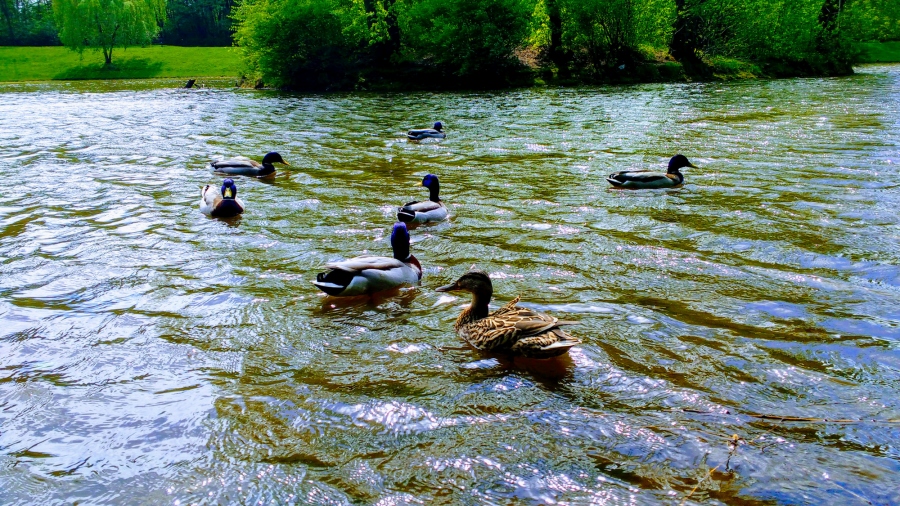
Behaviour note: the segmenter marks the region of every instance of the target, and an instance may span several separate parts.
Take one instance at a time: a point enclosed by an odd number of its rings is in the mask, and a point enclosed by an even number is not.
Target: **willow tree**
[[[59,30],[60,41],[66,46],[80,53],[87,49],[101,50],[107,66],[111,64],[113,48],[149,44],[159,31],[160,24],[165,20],[166,10],[166,0],[53,0],[53,8]]]

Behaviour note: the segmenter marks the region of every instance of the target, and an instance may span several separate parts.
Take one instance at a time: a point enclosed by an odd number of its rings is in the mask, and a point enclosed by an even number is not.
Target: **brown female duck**
[[[485,272],[478,270],[471,270],[452,284],[438,288],[437,292],[459,291],[469,291],[473,296],[472,304],[460,314],[455,323],[455,329],[460,337],[477,349],[492,352],[532,358],[549,358],[565,354],[571,348],[581,342],[561,329],[560,325],[573,325],[579,322],[565,321],[518,306],[519,296],[490,314],[488,307],[493,291],[491,280]]]

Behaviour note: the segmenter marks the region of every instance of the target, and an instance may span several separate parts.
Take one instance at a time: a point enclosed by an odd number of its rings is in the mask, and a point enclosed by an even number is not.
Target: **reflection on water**
[[[850,78],[513,91],[493,93],[296,95],[255,91],[174,89],[179,83],[65,83],[0,85],[0,438],[0,483],[5,503],[379,503],[641,503],[706,502],[887,504],[900,502],[900,271],[897,167],[900,159],[900,67],[880,66]],[[467,299],[434,292],[474,264],[493,275],[498,305],[521,293],[527,306],[582,323],[570,330],[585,343],[551,366],[480,356],[453,335],[453,321]],[[427,172],[439,174],[452,221],[414,230],[412,248],[426,270],[421,286],[370,300],[325,300],[309,282],[327,261],[363,253],[386,254],[395,207],[423,196],[415,186]],[[200,215],[198,185],[219,181],[205,169],[207,159],[240,154],[257,157],[276,148],[291,164],[270,183],[241,177],[237,182],[248,209],[240,220],[224,222]],[[616,170],[662,166],[678,151],[702,168],[687,170],[684,189],[642,192],[609,190],[603,177]],[[444,143],[405,143],[405,129],[437,120],[448,126]],[[787,422],[757,418],[751,414],[865,420],[859,423]]]

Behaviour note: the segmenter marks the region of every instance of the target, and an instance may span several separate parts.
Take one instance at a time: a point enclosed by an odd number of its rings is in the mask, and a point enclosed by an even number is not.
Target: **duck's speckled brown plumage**
[[[460,337],[477,349],[497,353],[504,353],[533,358],[548,358],[561,355],[581,342],[559,328],[562,325],[578,323],[561,321],[554,317],[536,312],[530,309],[516,306],[521,298],[517,297],[499,309],[491,313],[487,314],[487,304],[490,300],[492,289],[489,277],[481,271],[470,271],[454,284],[442,287],[438,291],[465,290],[473,293],[473,303],[460,314],[455,323],[455,329]]]

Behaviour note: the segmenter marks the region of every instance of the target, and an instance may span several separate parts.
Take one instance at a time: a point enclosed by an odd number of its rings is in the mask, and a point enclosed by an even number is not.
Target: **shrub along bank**
[[[877,0],[614,0],[296,0],[243,0],[233,11],[236,44],[242,48],[249,80],[277,87],[298,89],[459,88],[486,88],[531,84],[537,78],[545,82],[588,83],[717,78],[753,75],[780,76],[849,74],[861,53],[856,41],[900,36],[900,3]]]

